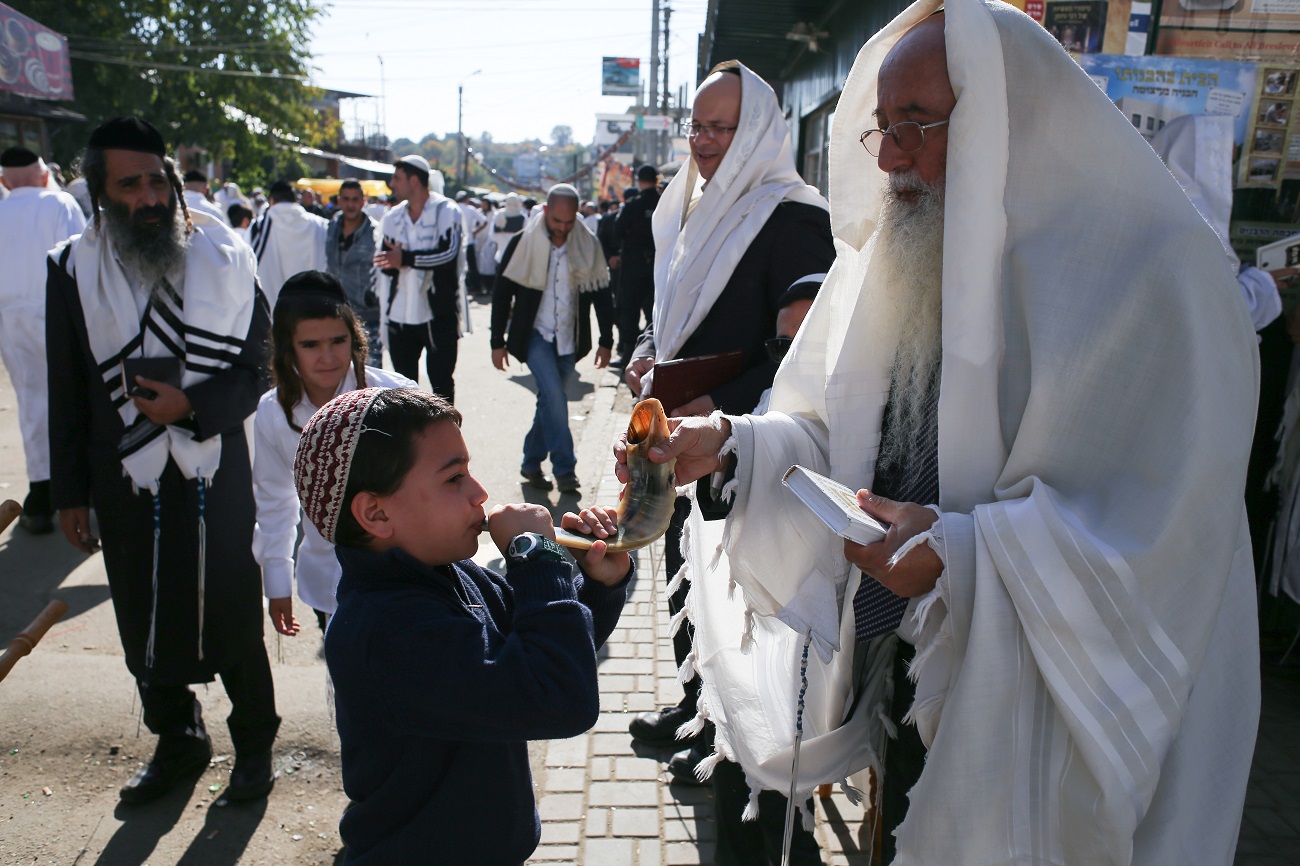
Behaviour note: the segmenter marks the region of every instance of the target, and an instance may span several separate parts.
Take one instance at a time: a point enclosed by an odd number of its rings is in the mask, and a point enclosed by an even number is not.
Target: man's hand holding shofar
[[[863,573],[875,579],[896,595],[908,598],[924,595],[933,589],[944,567],[942,560],[928,545],[919,544],[891,568],[888,563],[890,559],[909,539],[927,530],[939,518],[935,512],[917,503],[899,503],[872,494],[866,489],[857,491],[858,505],[868,514],[889,526],[885,539],[869,545],[861,545],[845,539],[844,554],[847,560],[861,569]]]
[[[721,465],[717,455],[731,434],[730,420],[720,415],[716,417],[695,416],[667,419],[671,435],[667,440],[651,448],[647,454],[652,463],[660,464],[676,459],[674,475],[678,486],[688,484],[719,469]],[[625,431],[614,444],[616,477],[625,485],[630,478],[626,463],[627,443]]]

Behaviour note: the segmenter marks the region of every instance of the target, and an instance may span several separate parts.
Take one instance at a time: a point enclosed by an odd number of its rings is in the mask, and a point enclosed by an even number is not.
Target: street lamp
[[[478,69],[465,76],[458,84],[458,143],[457,178],[458,182],[463,188],[466,184],[464,179],[465,171],[465,164],[466,143],[462,128],[463,90],[463,85],[465,80],[481,73],[482,69]]]

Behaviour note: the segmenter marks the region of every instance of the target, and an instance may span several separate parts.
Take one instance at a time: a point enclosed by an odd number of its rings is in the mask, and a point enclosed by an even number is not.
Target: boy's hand
[[[524,532],[535,532],[553,540],[555,539],[554,527],[550,513],[546,508],[540,505],[525,503],[498,505],[488,515],[489,530],[494,542],[504,557],[513,538]]]
[[[598,540],[615,534],[618,516],[614,510],[598,507],[584,509],[580,514],[566,513],[561,520],[561,528],[578,534],[593,535],[598,539],[589,550],[576,557],[579,566],[585,575],[607,586],[615,586],[627,576],[630,565],[630,555],[626,552],[608,553],[604,541]]]
[[[268,599],[268,611],[275,630],[281,634],[292,637],[297,635],[300,630],[300,625],[292,613],[292,597]]]

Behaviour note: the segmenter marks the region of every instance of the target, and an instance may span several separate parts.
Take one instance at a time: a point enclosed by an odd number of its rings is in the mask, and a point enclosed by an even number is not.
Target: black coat
[[[528,348],[543,292],[520,285],[506,278],[504,274],[522,237],[522,233],[510,239],[497,269],[493,297],[490,336],[491,349],[506,348],[509,354],[526,364]],[[612,302],[608,288],[579,293],[577,313],[575,317],[575,359],[581,358],[590,352],[592,345],[590,312],[594,306],[600,331],[599,347],[613,349],[613,315]]]
[[[811,205],[786,201],[779,204],[739,261],[731,277],[704,319],[676,353],[678,359],[738,350],[744,353],[742,374],[710,393],[716,407],[732,415],[751,412],[774,378],[778,366],[767,357],[764,341],[775,336],[777,301],[783,292],[802,277],[827,271],[835,257],[828,211]],[[644,331],[632,357],[655,357],[654,322]]]
[[[263,645],[262,575],[251,551],[255,512],[248,450],[243,424],[268,386],[264,370],[269,321],[268,305],[255,282],[248,290],[257,294],[254,313],[237,363],[184,391],[194,410],[193,428],[200,439],[221,435],[221,464],[205,493],[206,554],[203,659],[198,659],[198,487],[170,459],[160,481],[161,527],[157,560],[158,586],[155,661],[152,671],[146,671],[145,657],[153,600],[154,531],[153,498],[147,490],[135,492],[118,456],[117,445],[125,429],[89,347],[85,318],[75,280],[53,261],[48,270],[46,337],[50,400],[51,488],[54,508],[94,506],[98,520],[106,570],[127,666],[135,678],[168,685],[208,682]]]

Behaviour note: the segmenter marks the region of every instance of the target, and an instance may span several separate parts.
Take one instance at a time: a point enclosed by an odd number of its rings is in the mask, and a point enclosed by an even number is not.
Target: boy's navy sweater
[[[592,728],[599,713],[596,651],[616,625],[625,597],[626,580],[613,589],[575,574],[570,563],[540,561],[510,566],[507,579],[467,560],[440,567],[426,567],[399,549],[377,554],[339,546],[336,553],[342,566],[337,609],[325,636],[325,658],[334,684],[344,789],[352,802],[339,822],[348,864],[522,864],[541,838],[525,741],[574,737]]]

